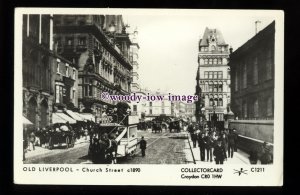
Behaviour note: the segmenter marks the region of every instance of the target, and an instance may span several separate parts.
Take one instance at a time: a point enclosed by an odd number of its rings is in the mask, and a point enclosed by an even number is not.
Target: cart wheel
[[[70,148],[69,147],[69,137],[67,135],[66,140],[66,149]]]

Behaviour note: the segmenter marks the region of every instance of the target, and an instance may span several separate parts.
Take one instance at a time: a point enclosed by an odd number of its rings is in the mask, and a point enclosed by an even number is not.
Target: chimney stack
[[[260,25],[258,25],[262,22],[258,20],[256,21],[255,22],[255,34],[257,34],[260,30]]]

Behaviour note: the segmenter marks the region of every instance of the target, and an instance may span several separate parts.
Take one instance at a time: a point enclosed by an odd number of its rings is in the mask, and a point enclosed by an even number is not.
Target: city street
[[[200,161],[200,153],[198,147],[191,149],[191,140],[186,132],[176,133],[171,133],[163,131],[162,133],[152,133],[150,129],[146,131],[138,131],[139,138],[143,135],[147,143],[146,156],[142,158],[139,146],[135,156],[117,159],[119,164],[195,164],[210,164],[210,162]],[[37,147],[36,151],[30,151],[26,156],[24,163],[35,164],[92,164],[91,160],[87,157],[89,144],[88,140],[83,140],[75,145],[74,148],[65,149],[63,146],[52,150]],[[248,155],[240,150],[234,155],[234,158],[229,159],[223,163],[225,164],[249,164]]]

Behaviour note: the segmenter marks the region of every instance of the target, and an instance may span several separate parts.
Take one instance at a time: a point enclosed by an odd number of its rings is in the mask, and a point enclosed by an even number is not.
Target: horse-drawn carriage
[[[50,150],[54,148],[56,146],[63,146],[64,144],[65,148],[67,148],[74,147],[75,141],[75,133],[70,128],[65,125],[57,124],[56,123],[53,127],[54,131],[49,131],[48,134],[48,146]]]
[[[181,131],[181,127],[180,120],[174,120],[173,122],[172,120],[169,124],[169,128],[170,132],[174,132],[179,133]]]

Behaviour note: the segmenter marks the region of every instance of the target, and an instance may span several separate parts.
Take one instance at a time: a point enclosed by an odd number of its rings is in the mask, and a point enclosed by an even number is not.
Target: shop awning
[[[52,116],[52,122],[53,124],[60,123],[66,123],[67,121],[60,117],[57,113],[53,113]]]
[[[95,118],[92,114],[86,113],[80,113],[80,116],[86,120],[92,121],[95,122]]]
[[[80,117],[79,114],[77,114],[74,112],[70,110],[66,110],[66,113],[71,116],[71,117],[77,121],[84,121],[84,118]]]
[[[77,121],[67,115],[63,113],[52,113],[55,114],[59,117],[65,121],[66,122],[62,122],[64,123],[69,122],[71,124],[75,124],[76,122]],[[54,120],[53,123],[55,123]],[[58,121],[57,123],[59,123]]]
[[[23,116],[23,124],[26,125],[32,125],[33,123],[27,119],[27,118]]]

